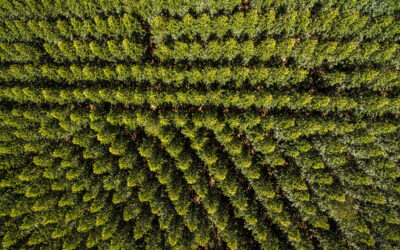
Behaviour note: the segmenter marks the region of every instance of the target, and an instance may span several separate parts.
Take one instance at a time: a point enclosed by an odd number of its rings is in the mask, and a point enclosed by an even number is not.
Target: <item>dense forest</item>
[[[400,249],[400,1],[394,0],[0,0],[0,249],[11,249],[269,249]]]

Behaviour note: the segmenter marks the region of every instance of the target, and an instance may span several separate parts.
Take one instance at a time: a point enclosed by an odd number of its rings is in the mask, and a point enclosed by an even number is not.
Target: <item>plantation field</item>
[[[78,0],[0,0],[0,249],[9,249],[252,249],[400,249],[400,2],[396,0]]]

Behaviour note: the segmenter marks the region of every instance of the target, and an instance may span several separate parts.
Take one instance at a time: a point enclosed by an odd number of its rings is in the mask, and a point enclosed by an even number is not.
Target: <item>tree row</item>
[[[57,0],[50,0],[36,1],[22,0],[17,2],[10,0],[4,0],[0,10],[0,17],[14,19],[24,18],[45,20],[62,16],[67,18],[76,17],[82,18],[93,17],[103,14],[118,14],[124,12],[131,14],[134,13],[141,15],[144,19],[166,12],[170,15],[175,16],[182,16],[190,12],[202,13],[207,12],[214,15],[222,12],[226,14],[231,13],[235,10],[238,10],[242,3],[242,0],[196,0],[192,1],[182,0],[137,0],[133,1],[111,0],[91,0],[87,1],[81,0],[77,1],[69,0],[65,1]]]
[[[41,79],[46,79],[60,83],[79,84],[80,81],[94,81],[98,80],[111,81],[121,81],[122,84],[127,81],[134,81],[139,84],[142,83],[148,83],[152,85],[165,84],[180,87],[187,85],[192,86],[199,86],[203,84],[207,86],[215,85],[222,86],[242,87],[248,84],[252,86],[262,85],[266,87],[271,86],[284,87],[290,85],[297,85],[306,79],[309,71],[296,68],[288,68],[283,66],[275,68],[261,67],[250,68],[237,66],[238,67],[209,67],[185,69],[181,67],[157,67],[147,64],[143,65],[125,64],[121,64],[106,66],[85,65],[59,66],[50,64],[46,64],[40,67],[28,64],[24,65],[19,65],[15,64],[0,69],[2,73],[0,77],[5,82],[15,81],[28,82],[34,82]],[[82,43],[76,42],[77,47],[74,47],[71,52],[64,47],[65,53],[70,52],[74,57],[74,50]],[[376,77],[380,77],[387,72],[383,72]]]
[[[263,62],[268,62],[281,64],[285,64],[289,61],[293,60],[293,64],[309,69],[324,66],[331,68],[339,64],[361,65],[370,64],[381,65],[391,67],[397,67],[399,63],[399,46],[397,43],[391,44],[380,44],[375,42],[361,43],[353,41],[344,43],[332,42],[320,42],[317,40],[306,40],[286,39],[279,41],[269,38],[256,44],[252,41],[239,42],[233,38],[226,41],[211,41],[206,44],[195,43],[175,42],[168,44],[157,44],[154,54],[163,62],[173,61],[178,62],[183,61],[192,62],[204,60],[214,62],[234,62],[246,65],[253,60]]]
[[[138,40],[142,40],[144,35],[144,30],[139,20],[131,14],[124,13],[122,16],[111,15],[106,18],[99,16],[94,16],[93,18],[85,19],[74,18],[68,19],[59,19],[55,21],[37,20],[29,20],[29,21],[14,19],[5,19],[0,22],[0,39],[4,41],[15,42],[15,41],[34,42],[40,38],[49,43],[56,43],[65,40],[73,40],[78,38],[85,40],[92,38],[94,39],[115,38],[121,38],[121,37]]]
[[[393,114],[395,115],[399,113],[400,101],[398,97],[387,97],[380,95],[359,96],[355,97],[348,95],[339,96],[334,94],[328,95],[315,93],[311,94],[307,92],[293,92],[289,94],[283,93],[279,91],[274,92],[266,91],[253,92],[255,91],[240,92],[229,90],[202,91],[190,89],[188,90],[145,90],[138,88],[133,90],[129,88],[99,88],[95,87],[87,88],[63,88],[39,87],[35,86],[29,87],[16,86],[14,87],[2,87],[0,90],[0,97],[12,101],[24,103],[28,102],[45,103],[57,103],[61,104],[74,103],[86,103],[90,102],[99,103],[124,104],[137,106],[145,105],[156,106],[189,106],[200,107],[204,106],[219,107],[242,109],[249,109],[253,108],[265,110],[273,110],[314,111],[326,113],[333,112],[351,112],[356,117],[361,117],[367,115],[372,116],[388,114]]]
[[[307,38],[319,36],[321,40],[335,40],[350,39],[356,41],[360,41],[368,39],[379,41],[398,41],[400,32],[398,28],[399,23],[394,16],[383,16],[373,19],[367,16],[363,16],[357,11],[344,14],[340,12],[338,8],[333,8],[322,12],[318,12],[315,16],[311,16],[311,10],[303,11],[293,10],[282,14],[272,9],[267,10],[266,13],[261,14],[257,11],[239,12],[229,15],[214,16],[206,14],[196,17],[189,14],[184,16],[181,20],[168,18],[164,16],[157,16],[149,20],[151,34],[154,41],[158,44],[169,39],[177,40],[179,39],[186,40],[207,42],[208,40],[217,38],[221,40],[231,37],[238,39],[245,37],[252,40],[258,40],[265,35],[270,36],[278,36]]]
[[[297,68],[279,67],[264,67],[260,66],[252,68],[236,66],[232,67],[210,67],[185,69],[180,66],[174,68],[168,67],[156,67],[149,65],[132,65],[118,64],[114,66],[74,65],[68,66],[58,66],[50,64],[46,64],[39,67],[30,64],[20,65],[15,64],[1,68],[0,78],[6,82],[17,81],[29,83],[45,79],[59,83],[80,84],[80,81],[88,81],[92,82],[96,80],[111,81],[119,81],[123,84],[127,81],[134,81],[139,85],[143,83],[148,83],[152,86],[162,84],[180,87],[187,85],[195,87],[204,85],[209,86],[225,86],[235,88],[249,86],[259,86],[283,88],[289,86],[300,86],[317,89],[321,87],[334,87],[339,90],[364,89],[375,91],[389,91],[397,88],[400,84],[398,75],[396,71],[384,69],[358,69],[351,72],[335,71],[335,70],[317,73],[315,81],[318,85],[309,83],[310,76],[309,71]],[[21,54],[16,48],[10,48],[23,60],[41,55],[35,53],[31,48],[22,44]],[[82,44],[76,41],[77,48]]]
[[[325,1],[321,6],[317,0],[306,1],[286,0],[275,1],[273,0],[254,0],[250,2],[250,7],[259,11],[263,11],[271,9],[287,11],[300,10],[304,11],[313,9],[322,11],[336,8],[340,9],[344,13],[350,13],[354,11],[359,11],[362,13],[369,15],[373,17],[378,17],[385,14],[392,15],[398,10],[399,10],[399,6],[394,1],[388,0],[383,0],[378,3],[373,0],[364,0],[360,2],[334,0]]]
[[[80,62],[95,61],[99,60],[111,62],[122,61],[126,61],[141,62],[145,52],[142,44],[134,43],[125,38],[121,41],[113,40],[108,40],[105,42],[90,41],[92,42],[84,42],[77,40],[71,42],[65,41],[61,41],[56,44],[48,43],[44,43],[43,46],[48,55],[56,62],[62,63],[65,62]]]

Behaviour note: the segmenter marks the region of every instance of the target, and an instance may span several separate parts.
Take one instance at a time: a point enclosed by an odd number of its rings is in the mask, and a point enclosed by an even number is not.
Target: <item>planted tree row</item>
[[[400,57],[398,55],[399,51],[397,43],[391,44],[380,44],[375,42],[361,43],[353,41],[344,43],[334,42],[320,42],[317,40],[308,40],[300,41],[293,38],[280,41],[269,38],[256,44],[252,41],[239,42],[233,38],[226,41],[211,41],[206,44],[178,42],[174,42],[171,44],[158,44],[153,54],[159,58],[161,62],[166,62],[170,61],[177,62],[185,61],[190,62],[200,61],[223,62],[237,63],[247,65],[253,60],[263,62],[267,62],[281,64],[286,64],[292,59],[294,64],[309,69],[324,66],[331,68],[339,64],[354,65],[359,65],[372,64],[393,67],[398,67]]]
[[[29,21],[14,19],[9,19],[1,20],[0,25],[0,39],[4,41],[14,42],[18,41],[31,42],[35,42],[41,39],[50,43],[55,43],[66,40],[74,40],[78,38],[83,40],[94,39],[100,40],[106,38],[127,38],[141,41],[144,35],[144,30],[139,20],[131,14],[125,13],[121,16],[110,15],[106,18],[99,16],[94,16],[93,18],[85,19],[74,18],[68,19],[59,19],[55,21],[37,20],[29,20]]]
[[[400,29],[398,27],[399,21],[393,16],[381,16],[374,19],[365,15],[361,15],[359,11],[355,11],[343,14],[338,8],[332,8],[312,15],[310,10],[304,11],[292,10],[280,15],[279,10],[267,9],[266,12],[261,14],[257,11],[239,12],[229,15],[213,16],[209,14],[204,14],[200,16],[185,15],[182,20],[174,19],[163,16],[156,16],[149,21],[151,34],[155,43],[158,44],[169,39],[176,40],[185,40],[206,42],[212,39],[224,40],[228,37],[233,37],[239,39],[247,38],[253,40],[259,40],[266,36],[279,36],[299,38],[305,39],[317,36],[322,40],[334,40],[339,41],[343,39],[350,39],[356,41],[370,40],[383,41],[391,41],[395,42],[399,40]]]
[[[276,91],[240,92],[228,90],[203,91],[190,89],[188,90],[151,90],[143,91],[143,89],[137,88],[133,90],[129,88],[99,88],[95,87],[87,88],[74,88],[28,87],[17,86],[13,87],[2,87],[0,90],[0,97],[9,100],[24,103],[28,102],[53,103],[58,103],[62,104],[71,103],[103,103],[136,105],[165,106],[189,106],[200,107],[204,106],[219,107],[242,109],[280,110],[307,111],[314,111],[326,113],[333,112],[353,112],[354,117],[361,117],[367,115],[372,116],[388,114],[393,114],[395,115],[399,113],[400,101],[399,97],[386,97],[382,95],[356,96],[342,95],[342,96],[303,92],[294,92],[287,94]]]
[[[204,85],[209,86],[222,86],[243,87],[248,85],[253,86],[277,87],[280,88],[290,86],[309,86],[308,77],[310,75],[307,70],[296,68],[290,68],[283,66],[275,68],[263,67],[262,66],[252,68],[236,66],[234,67],[209,67],[185,69],[181,67],[172,68],[170,67],[156,67],[149,65],[134,65],[118,64],[114,66],[109,66],[101,67],[93,65],[83,65],[59,66],[48,64],[37,67],[30,64],[22,65],[15,64],[0,69],[1,73],[0,78],[4,81],[8,82],[13,81],[30,82],[47,79],[59,83],[79,84],[80,81],[93,81],[97,80],[110,81],[121,81],[122,85],[126,81],[134,81],[138,84],[143,83],[148,83],[152,85],[164,84],[179,87],[187,85],[196,87]],[[389,91],[395,89],[399,86],[399,79],[397,71],[381,69],[360,69],[350,72],[336,71],[334,70],[321,73],[317,75],[317,82],[320,87],[335,87],[339,90],[359,89],[363,88],[368,90],[379,91]],[[32,54],[32,50],[27,51],[23,50],[25,54],[20,60],[36,56],[36,54]],[[310,85],[314,88],[318,89],[318,86]]]
[[[24,18],[45,20],[62,16],[68,18],[76,17],[83,18],[90,17],[92,18],[98,15],[105,14],[117,14],[124,12],[131,14],[135,13],[145,18],[149,18],[156,15],[166,12],[173,16],[182,16],[190,12],[202,13],[207,12],[214,15],[222,12],[226,14],[232,13],[234,10],[238,10],[242,3],[242,0],[196,0],[192,1],[182,0],[138,0],[132,1],[110,0],[92,0],[86,1],[82,0],[76,1],[68,0],[66,1],[54,0],[34,1],[26,0],[17,1],[9,0],[3,0],[0,11],[0,17],[13,19]]]
[[[107,66],[83,65],[60,66],[49,64],[44,64],[40,68],[30,64],[20,65],[15,64],[8,67],[2,67],[0,78],[6,82],[16,81],[27,82],[35,82],[36,80],[45,79],[60,83],[79,84],[80,81],[89,81],[93,82],[97,80],[112,81],[120,81],[123,85],[127,81],[134,81],[139,84],[142,83],[148,83],[152,85],[165,84],[177,87],[181,87],[187,84],[190,86],[209,85],[240,87],[245,86],[249,83],[252,86],[262,85],[267,87],[275,85],[281,87],[298,84],[306,79],[308,71],[296,68],[279,67],[275,68],[261,67],[250,68],[242,67],[212,67],[185,69],[181,67],[156,67],[149,64],[143,65],[134,65],[120,64]],[[66,54],[69,50],[65,48]],[[72,55],[74,56],[73,51],[70,51]]]
[[[95,41],[89,42],[82,42],[78,40],[71,42],[60,41],[56,45],[51,43],[44,43],[43,46],[48,55],[56,62],[70,62],[83,61],[81,62],[99,60],[112,62],[119,61],[123,61],[127,62],[132,61],[137,62],[141,62],[145,51],[142,44],[134,43],[125,38],[123,41],[110,40],[100,43]]]
[[[365,0],[356,3],[352,1],[331,0],[321,4],[316,0],[307,1],[285,0],[278,1],[270,0],[254,0],[250,2],[250,7],[259,11],[263,11],[271,9],[277,10],[282,9],[285,11],[300,10],[304,11],[309,10],[327,10],[336,8],[340,9],[343,13],[350,13],[354,11],[359,11],[363,13],[367,14],[373,17],[378,17],[385,14],[389,15],[393,15],[400,7],[394,1],[388,0],[383,0],[378,3],[373,0]]]
[[[43,51],[35,47],[24,43],[13,43],[1,42],[0,45],[0,61],[3,62],[15,62],[20,63],[35,62],[40,60],[44,55]]]

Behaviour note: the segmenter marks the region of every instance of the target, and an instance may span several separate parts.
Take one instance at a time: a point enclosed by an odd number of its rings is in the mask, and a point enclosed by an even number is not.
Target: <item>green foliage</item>
[[[0,241],[4,249],[259,249],[399,249],[400,161],[399,131],[400,100],[398,96],[400,62],[398,4],[390,0],[376,1],[216,0],[65,0],[1,0],[0,5]]]

